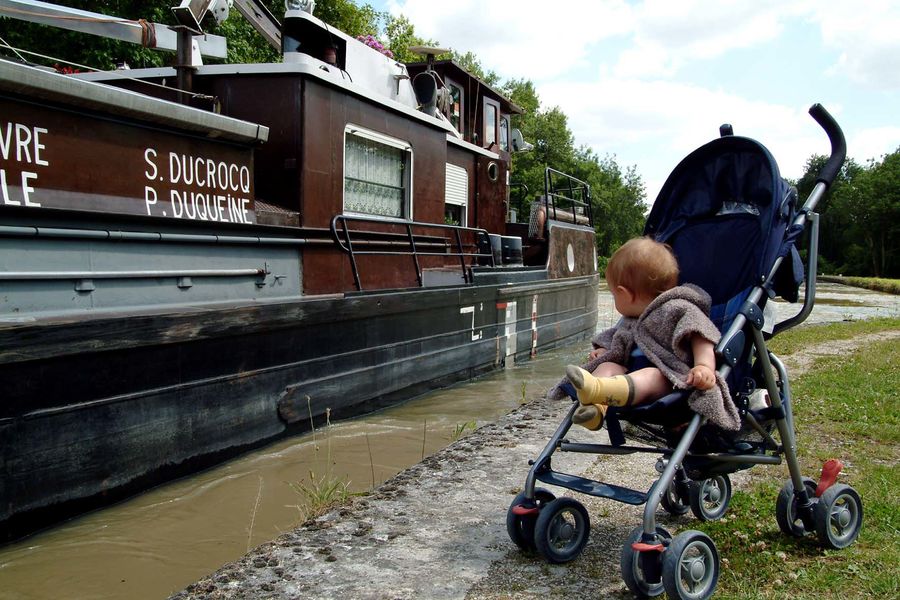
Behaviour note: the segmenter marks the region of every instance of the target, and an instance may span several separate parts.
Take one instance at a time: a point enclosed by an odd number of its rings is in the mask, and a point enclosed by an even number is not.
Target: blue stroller
[[[514,499],[507,513],[507,533],[522,550],[536,551],[552,564],[576,559],[587,542],[590,525],[586,508],[574,498],[559,498],[535,484],[539,482],[633,505],[645,505],[642,525],[633,530],[623,546],[620,563],[623,580],[636,597],[649,598],[667,591],[669,598],[703,599],[712,596],[718,581],[720,566],[715,543],[701,531],[685,531],[673,537],[655,522],[658,504],[671,514],[693,513],[700,520],[715,520],[726,514],[732,491],[728,474],[757,465],[787,463],[791,475],[776,499],[776,521],[785,534],[800,537],[812,531],[827,548],[843,548],[856,541],[864,517],[860,497],[852,487],[835,482],[841,463],[828,460],[819,482],[802,476],[796,450],[790,386],[784,364],[766,348],[766,339],[805,320],[814,305],[818,226],[818,215],[812,212],[844,163],[846,148],[841,128],[820,104],[808,111],[828,135],[833,150],[805,204],[798,208],[796,191],[781,178],[775,160],[764,146],[752,139],[734,136],[730,126],[721,126],[720,137],[692,152],[676,167],[664,185],[648,217],[644,233],[671,245],[681,265],[681,283],[695,283],[713,297],[712,319],[724,334],[716,349],[718,371],[727,381],[743,425],[738,433],[720,430],[687,406],[687,393],[677,391],[653,403],[627,408],[609,408],[605,418],[610,444],[577,443],[565,438],[578,403],[573,388],[567,392],[576,401],[528,473],[523,491]],[[657,453],[659,477],[646,493],[553,470],[550,459],[556,451],[620,455],[641,452]],[[796,302],[806,266],[804,301],[798,315],[777,324],[767,323],[765,304],[777,295]],[[794,244],[809,223],[810,229],[807,265],[803,263]],[[629,435],[649,445],[627,445],[621,422],[630,423]]]

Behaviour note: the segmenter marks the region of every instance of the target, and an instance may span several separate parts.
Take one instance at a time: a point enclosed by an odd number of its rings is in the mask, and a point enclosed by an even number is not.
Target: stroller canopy
[[[705,289],[713,298],[713,319],[720,327],[731,319],[753,286],[761,284],[770,273],[777,258],[793,253],[794,260],[784,262],[776,280],[775,291],[793,302],[802,277],[802,266],[793,244],[801,232],[790,227],[796,211],[796,192],[780,175],[778,167],[770,152],[759,142],[745,137],[725,136],[700,147],[680,162],[666,181],[649,214],[644,233],[671,245],[679,261],[682,283],[694,283]]]

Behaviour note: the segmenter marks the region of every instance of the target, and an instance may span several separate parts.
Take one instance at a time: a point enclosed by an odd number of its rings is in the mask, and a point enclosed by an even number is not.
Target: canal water
[[[304,495],[296,487],[325,477],[346,481],[352,491],[367,491],[477,426],[492,421],[547,389],[560,378],[565,364],[584,362],[587,344],[546,352],[529,361],[476,380],[439,391],[371,415],[326,426],[312,434],[285,440],[197,475],[164,485],[115,506],[80,517],[0,549],[0,599],[91,598],[162,599],[302,521]],[[827,284],[819,287],[820,302],[809,321],[826,321],[900,315],[900,298]],[[600,290],[599,327],[607,327],[617,319],[608,292]],[[797,309],[779,304],[778,312],[784,316]]]

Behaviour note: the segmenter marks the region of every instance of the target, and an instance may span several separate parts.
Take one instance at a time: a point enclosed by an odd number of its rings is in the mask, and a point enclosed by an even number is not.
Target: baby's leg
[[[625,367],[619,364],[612,362],[603,362],[591,373],[596,377],[610,377],[618,375],[623,375],[628,371]]]
[[[566,368],[567,377],[576,389],[579,402],[583,405],[625,406],[643,403],[660,397],[671,391],[671,386],[659,370],[652,367],[625,374],[622,367],[613,363],[604,363],[595,370],[595,376],[573,365]]]
[[[673,387],[660,370],[654,367],[648,367],[628,374],[633,383],[633,404],[641,404],[654,401],[664,396],[672,391]]]

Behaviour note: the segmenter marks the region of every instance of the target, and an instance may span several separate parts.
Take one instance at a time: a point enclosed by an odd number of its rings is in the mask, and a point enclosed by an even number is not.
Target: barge
[[[322,22],[306,10],[287,9],[281,27],[282,63],[246,65],[198,65],[73,76],[16,61],[0,61],[0,342],[0,541],[14,539],[43,526],[199,469],[330,419],[352,417],[534,356],[537,352],[590,337],[596,326],[598,276],[589,186],[548,168],[544,188],[518,216],[509,207],[511,153],[528,146],[509,123],[519,107],[452,61],[434,60],[437,49],[421,49],[427,61],[406,66]]]

